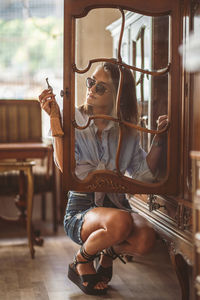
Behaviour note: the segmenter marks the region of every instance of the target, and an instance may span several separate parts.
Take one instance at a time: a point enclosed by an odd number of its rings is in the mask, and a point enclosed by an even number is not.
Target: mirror
[[[168,114],[168,102],[169,42],[169,16],[167,15],[153,17],[113,8],[100,8],[90,10],[86,16],[75,19],[75,62],[73,69],[75,76],[75,117],[73,124],[75,133],[74,154],[75,159],[74,172],[79,180],[86,180],[96,173],[106,170],[127,178],[131,177],[139,182],[155,184],[165,179],[168,171],[167,141],[168,129],[164,128],[161,132],[157,132],[157,120],[159,116]],[[156,170],[152,175],[145,158],[150,150],[153,138],[156,133],[162,134],[162,148]]]

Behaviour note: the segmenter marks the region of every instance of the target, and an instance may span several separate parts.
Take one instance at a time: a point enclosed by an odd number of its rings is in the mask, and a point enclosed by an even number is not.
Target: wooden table
[[[16,202],[18,209],[22,208],[21,211],[21,215],[15,220],[11,220],[13,221],[22,223],[22,222],[26,223],[27,227],[28,240],[32,259],[34,256],[34,252],[33,243],[40,245],[44,241],[36,237],[34,241],[32,226],[32,204],[33,190],[32,167],[35,164],[29,160],[38,159],[42,159],[51,155],[52,155],[52,146],[44,143],[0,143],[0,172],[5,172],[5,170],[19,170],[21,178],[23,184],[23,177],[27,176],[28,179],[27,196],[23,194],[21,193],[18,198]],[[2,217],[0,218],[6,221],[10,221],[7,219]],[[25,212],[25,208],[27,208],[27,217]],[[14,161],[9,161],[9,159],[14,159]],[[23,193],[25,189],[22,188]]]
[[[46,157],[47,155],[51,155],[52,151],[52,146],[44,143],[0,143],[0,159],[9,159],[11,158],[21,160],[31,159],[42,158]]]
[[[35,164],[35,162],[34,161],[31,161],[27,162],[14,162],[16,163],[10,162],[0,162],[0,172],[6,172],[15,170],[19,171],[23,171],[26,174],[27,178],[27,227],[27,232],[29,248],[30,248],[31,257],[34,258],[34,253],[33,242],[32,223],[32,211],[33,203],[32,205],[33,195],[33,179],[32,168]]]

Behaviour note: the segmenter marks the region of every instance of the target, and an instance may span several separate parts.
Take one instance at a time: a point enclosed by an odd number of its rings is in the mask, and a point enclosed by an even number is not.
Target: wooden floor
[[[158,240],[153,253],[143,258],[136,258],[125,265],[118,260],[114,262],[114,275],[107,295],[95,297],[86,295],[67,278],[67,268],[78,248],[78,246],[66,237],[61,226],[57,235],[53,236],[47,232],[45,234],[45,241],[43,247],[35,247],[36,251],[36,255],[35,259],[31,259],[27,245],[26,237],[17,238],[15,233],[11,232],[15,237],[6,237],[5,230],[2,238],[0,235],[0,299],[5,300],[72,300],[91,299],[140,300],[181,300],[179,285],[175,274],[171,266],[165,246],[162,241]]]

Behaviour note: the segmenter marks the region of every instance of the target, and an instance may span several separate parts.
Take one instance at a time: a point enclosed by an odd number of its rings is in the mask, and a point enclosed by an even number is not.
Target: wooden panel
[[[200,92],[200,74],[198,73],[196,74],[194,74],[192,86],[193,94],[193,116],[192,121],[193,125],[192,140],[192,149],[196,151],[200,151],[200,110],[200,96],[199,98]]]
[[[5,141],[6,139],[6,107],[1,107],[0,112],[0,129],[1,127],[0,134],[0,141]]]
[[[42,138],[41,117],[41,111],[39,102],[36,100],[0,100],[0,126],[1,124],[0,141],[1,143],[29,142],[41,142]]]
[[[29,120],[28,107],[26,106],[22,106],[19,110],[18,119],[19,117],[19,139],[21,140],[26,139],[24,140],[28,139],[29,135]]]
[[[9,108],[7,112],[7,120],[6,120],[8,131],[8,139],[14,141],[14,142],[18,140],[18,122],[17,109],[16,105],[12,105],[14,106],[9,106]]]
[[[38,111],[38,105],[33,105],[31,112],[29,109],[29,127],[30,125],[29,131],[29,135],[34,139],[38,139],[36,138],[41,137],[41,112]],[[40,112],[40,118],[37,117],[39,117],[38,115]]]

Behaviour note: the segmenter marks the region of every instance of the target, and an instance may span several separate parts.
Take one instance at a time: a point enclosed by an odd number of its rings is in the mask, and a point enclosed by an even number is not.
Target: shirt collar
[[[103,131],[108,131],[112,129],[110,128],[114,128],[116,124],[115,123],[117,122],[115,122],[111,120],[112,121],[109,121],[107,125],[104,129]],[[95,135],[97,133],[98,129],[94,122],[94,119],[92,119],[89,126],[90,127],[94,129]]]

